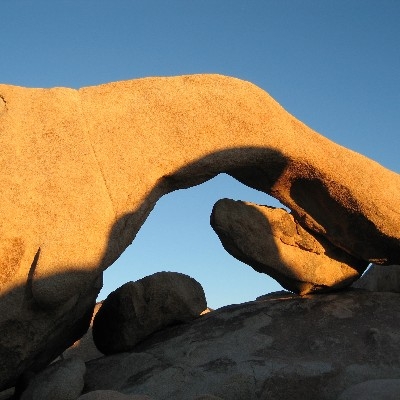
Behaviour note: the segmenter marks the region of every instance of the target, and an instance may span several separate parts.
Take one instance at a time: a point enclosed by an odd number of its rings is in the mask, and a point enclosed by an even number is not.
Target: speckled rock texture
[[[271,194],[288,207],[301,225],[323,236],[336,246],[359,258],[381,264],[400,264],[399,239],[400,215],[397,211],[400,188],[400,177],[371,160],[332,142],[312,130],[288,113],[263,90],[248,82],[217,75],[194,75],[163,78],[149,78],[111,83],[77,90],[66,88],[37,89],[0,84],[0,187],[0,331],[8,333],[0,338],[0,390],[11,386],[22,372],[40,370],[83,334],[88,327],[103,271],[114,262],[131,242],[159,198],[169,192],[201,183],[225,171],[245,184]]]
[[[359,278],[368,265],[367,261],[357,259],[346,252],[333,245],[322,237],[305,230],[285,209],[270,207],[227,199],[222,199],[215,204],[211,216],[211,224],[225,248],[230,254],[259,272],[267,274],[274,278],[285,288],[296,293],[305,294],[314,292],[331,291],[347,286],[353,281]]]
[[[302,297],[286,293],[271,295],[264,300],[229,306],[216,310],[188,324],[165,329],[135,347],[133,351],[109,356],[88,362],[84,390],[117,390],[125,393],[146,394],[158,400],[186,400],[205,393],[217,396],[224,400],[266,400],[292,399],[297,400],[335,400],[347,388],[370,379],[400,379],[400,335],[398,331],[398,321],[400,314],[400,295],[395,293],[368,292],[360,290],[347,290],[340,293],[307,295]]]

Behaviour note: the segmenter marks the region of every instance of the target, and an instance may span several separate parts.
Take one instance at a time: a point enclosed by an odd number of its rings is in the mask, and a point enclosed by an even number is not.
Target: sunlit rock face
[[[0,339],[0,389],[11,385],[23,371],[40,368],[75,341],[89,323],[102,272],[117,259],[133,239],[160,196],[174,190],[199,184],[222,172],[228,173],[242,182],[272,195],[288,207],[301,225],[357,258],[383,264],[400,264],[399,237],[400,215],[397,211],[400,188],[399,176],[363,156],[339,146],[313,131],[288,113],[264,91],[248,82],[216,75],[194,75],[165,78],[151,78],[112,83],[75,90],[66,88],[34,89],[0,84],[0,186],[0,294],[0,330],[11,334]]]
[[[276,279],[281,285],[287,289],[300,294],[329,291],[347,286],[359,277],[368,265],[368,262],[354,257],[333,245],[325,239],[306,230],[287,212],[283,209],[269,207],[227,199],[222,199],[215,204],[211,217],[211,225],[219,237],[225,249],[232,255],[241,261],[247,263],[258,272],[265,273]]]

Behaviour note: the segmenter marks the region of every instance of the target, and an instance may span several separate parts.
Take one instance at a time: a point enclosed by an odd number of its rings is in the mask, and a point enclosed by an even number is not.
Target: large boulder
[[[0,146],[1,150],[0,197],[0,331],[10,333],[0,338],[0,390],[12,385],[23,371],[40,369],[82,335],[89,323],[101,273],[116,260],[131,242],[159,198],[169,192],[201,183],[224,171],[245,184],[273,195],[292,210],[294,216],[302,225],[358,258],[381,264],[400,264],[399,237],[400,214],[396,211],[400,192],[400,177],[371,160],[334,143],[310,129],[288,113],[264,91],[248,82],[216,75],[194,75],[165,78],[151,78],[112,83],[75,90],[67,88],[37,89],[0,84]]]
[[[400,294],[348,290],[340,293],[299,296],[287,293],[271,296],[265,300],[229,306],[214,311],[190,323],[165,329],[142,342],[131,352],[112,355],[88,362],[85,380],[85,390],[115,390],[125,393],[146,394],[159,400],[185,400],[206,393],[228,400],[284,399],[303,400],[334,400],[347,388],[370,379],[400,379],[400,336],[398,332],[398,317],[400,313]]]
[[[321,236],[305,230],[286,210],[227,199],[222,199],[215,204],[211,215],[211,225],[219,237],[224,247],[230,254],[259,272],[268,274],[277,280],[284,288],[300,294],[334,290],[348,285],[359,277],[368,266],[368,262],[354,257],[333,245]]]
[[[93,321],[93,339],[97,347],[102,353],[109,354],[131,350],[141,341],[155,332],[174,324],[187,322],[199,317],[202,312],[207,308],[206,298],[202,287],[196,280],[184,274],[173,272],[160,272],[133,282],[128,282],[110,294],[103,302]]]

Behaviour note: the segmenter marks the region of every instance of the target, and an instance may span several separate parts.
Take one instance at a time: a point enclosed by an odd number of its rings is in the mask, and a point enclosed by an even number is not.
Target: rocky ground
[[[253,400],[309,399],[318,400],[397,399],[400,387],[400,332],[398,323],[400,316],[400,289],[392,285],[399,275],[399,268],[392,266],[385,271],[380,267],[372,267],[354,287],[334,293],[299,296],[285,291],[269,294],[247,303],[227,306],[201,315],[187,317],[188,307],[175,307],[177,301],[204,305],[204,298],[195,281],[181,274],[169,273],[158,273],[129,286],[131,314],[123,325],[121,314],[115,317],[118,322],[120,337],[142,323],[134,315],[141,315],[143,308],[136,314],[145,297],[155,316],[159,313],[165,314],[162,329],[154,317],[154,332],[131,344],[132,350],[124,352],[110,350],[111,354],[105,356],[95,351],[91,331],[59,360],[41,373],[33,377],[21,395],[22,400],[50,399],[67,400],[113,399],[130,400],[190,400],[194,399]],[[176,297],[170,300],[171,308],[162,308],[154,288],[169,281],[173,278],[184,286]],[[121,304],[127,304],[127,292],[125,284],[102,303]],[[178,323],[175,317],[183,312],[187,319]],[[11,392],[3,392],[1,399],[11,399]],[[103,324],[95,325],[94,329],[104,330]],[[95,319],[104,317],[98,312]],[[110,325],[113,317],[107,316]]]

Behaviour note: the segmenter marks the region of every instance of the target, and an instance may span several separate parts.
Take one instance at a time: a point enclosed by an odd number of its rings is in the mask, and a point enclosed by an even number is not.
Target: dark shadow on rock
[[[299,178],[293,181],[290,191],[290,195],[299,206],[322,227],[330,227],[323,233],[327,240],[334,241],[337,246],[359,258],[367,246],[381,249],[380,252],[375,254],[376,262],[381,260],[394,259],[398,256],[398,239],[385,237],[380,234],[376,226],[361,213],[350,213],[345,207],[345,205],[354,210],[360,209],[357,201],[348,189],[337,182],[330,182],[331,190],[335,192],[335,197],[331,194],[321,180],[317,178]],[[304,222],[294,209],[293,213],[298,218],[300,223]],[[341,203],[336,199],[339,193]]]

